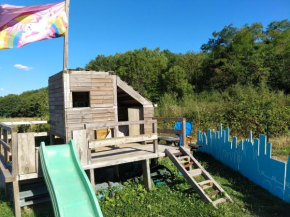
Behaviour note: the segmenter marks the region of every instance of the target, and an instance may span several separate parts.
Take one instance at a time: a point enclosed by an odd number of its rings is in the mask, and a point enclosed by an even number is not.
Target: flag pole
[[[67,108],[70,108],[70,93],[69,82],[68,63],[68,41],[69,23],[69,6],[70,0],[65,0],[65,10],[67,17],[67,19],[68,23],[66,32],[64,38],[64,44],[63,67],[63,84],[64,102],[64,110],[65,112]],[[67,121],[66,115],[64,115],[64,142],[66,143],[68,142],[67,127],[66,125]]]
[[[64,40],[64,47],[63,64],[63,72],[66,72],[68,68],[68,40],[69,24],[69,8],[70,0],[65,0],[65,11],[67,16],[68,24],[67,29],[65,33]]]

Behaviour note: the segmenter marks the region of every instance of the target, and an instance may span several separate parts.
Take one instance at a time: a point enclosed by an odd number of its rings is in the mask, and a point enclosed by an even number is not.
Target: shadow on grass
[[[209,155],[201,152],[197,152],[193,155],[200,161],[207,171],[221,184],[224,189],[241,209],[245,209],[254,215],[259,216],[267,216],[271,217],[278,216],[280,217],[285,216],[290,216],[290,204],[285,202],[277,197],[272,195],[271,193],[259,186],[250,181],[249,179],[243,176],[239,173],[226,166]]]

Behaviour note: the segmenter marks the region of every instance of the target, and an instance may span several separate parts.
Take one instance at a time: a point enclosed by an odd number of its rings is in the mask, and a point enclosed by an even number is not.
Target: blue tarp
[[[193,127],[193,126],[191,122],[186,121],[186,136],[188,136],[191,134]],[[174,127],[174,130],[182,130],[182,122],[180,121],[178,123],[177,121]],[[179,144],[180,147],[182,143],[182,138],[181,134],[175,134],[178,135],[180,137]]]

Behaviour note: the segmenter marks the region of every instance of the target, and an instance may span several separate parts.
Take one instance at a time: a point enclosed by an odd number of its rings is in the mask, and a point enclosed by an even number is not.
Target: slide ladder
[[[58,217],[103,217],[97,198],[88,178],[83,169],[80,163],[73,140],[68,143],[70,144],[44,146],[46,145],[42,141],[39,151],[42,169],[44,178],[49,192],[53,207],[55,216]]]
[[[213,204],[214,208],[218,204],[228,201],[233,202],[229,196],[211,176],[200,164],[189,152],[182,147],[179,147],[180,153],[173,153],[168,149],[164,150],[166,154],[175,165],[189,183],[201,197],[204,200]]]

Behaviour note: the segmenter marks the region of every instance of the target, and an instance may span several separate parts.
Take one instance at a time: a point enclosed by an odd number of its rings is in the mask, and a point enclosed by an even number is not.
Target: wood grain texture
[[[25,174],[34,173],[36,172],[36,168],[35,149],[35,142],[34,133],[18,133],[18,156],[19,174]]]
[[[82,166],[87,165],[87,160],[88,144],[86,134],[86,130],[75,130],[73,131],[72,132],[72,138],[75,142],[76,148],[80,161],[82,165]]]
[[[141,142],[154,140],[158,138],[157,133],[155,134],[148,134],[132,136],[128,137],[124,137],[108,139],[102,139],[89,142],[89,148],[94,148],[108,146],[119,145],[123,145],[129,143]]]
[[[143,175],[144,185],[147,190],[151,190],[152,186],[151,185],[151,180],[150,169],[149,160],[147,159],[145,160],[143,160],[142,163],[142,169]]]

